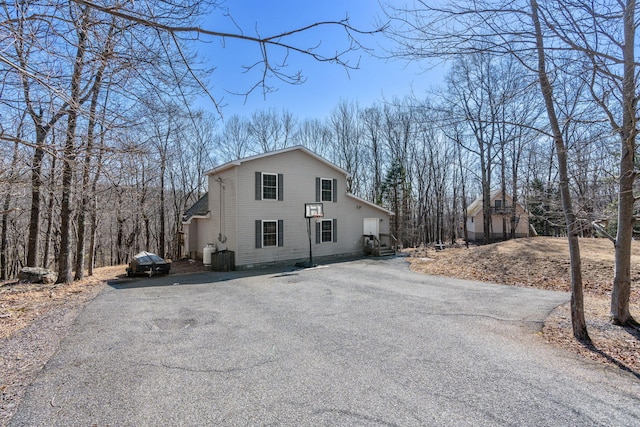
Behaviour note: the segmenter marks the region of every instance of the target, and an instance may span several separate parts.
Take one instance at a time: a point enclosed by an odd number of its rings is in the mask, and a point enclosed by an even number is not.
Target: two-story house
[[[347,192],[347,172],[302,146],[297,146],[226,163],[208,171],[208,193],[187,212],[183,220],[184,253],[194,258],[200,258],[209,251],[234,251],[235,267],[241,269],[308,261],[310,249],[314,260],[362,255],[373,241],[384,241],[390,246],[389,225],[392,212]],[[322,204],[323,217],[307,218],[305,204]]]
[[[518,203],[514,205],[512,196],[505,193],[504,198],[501,190],[493,190],[490,195],[490,208],[491,218],[490,229],[492,240],[503,240],[506,233],[508,239],[512,234],[512,230],[515,238],[529,237],[529,214],[522,204]],[[484,216],[482,195],[479,197],[467,207],[467,218],[466,218],[468,237],[470,241],[481,242],[484,240]]]

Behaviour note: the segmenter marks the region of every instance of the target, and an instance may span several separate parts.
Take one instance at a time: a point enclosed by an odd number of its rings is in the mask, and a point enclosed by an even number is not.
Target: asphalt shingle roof
[[[197,201],[184,213],[183,217],[183,221],[188,221],[191,217],[196,216],[202,216],[206,215],[209,211],[208,198],[208,193],[206,193]]]

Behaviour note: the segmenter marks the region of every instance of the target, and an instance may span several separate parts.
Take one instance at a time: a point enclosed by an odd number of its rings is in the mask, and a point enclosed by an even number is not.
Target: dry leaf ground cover
[[[411,250],[410,262],[413,270],[427,274],[441,275],[508,285],[529,287],[570,292],[569,256],[567,242],[565,238],[537,237],[526,239],[520,239],[483,246],[472,246],[468,249],[461,246],[452,247],[441,251],[423,248]],[[547,341],[588,358],[606,363],[610,363],[631,371],[640,377],[640,330],[611,325],[608,318],[611,287],[613,277],[614,255],[612,242],[605,239],[580,239],[580,245],[585,293],[585,315],[589,334],[593,342],[593,347],[584,346],[573,339],[569,304],[562,305],[552,312],[546,320],[543,333]],[[640,242],[633,241],[632,254],[632,278],[631,313],[640,316]]]

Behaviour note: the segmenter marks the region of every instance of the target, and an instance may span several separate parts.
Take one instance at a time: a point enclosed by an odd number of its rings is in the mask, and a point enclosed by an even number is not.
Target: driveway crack
[[[140,366],[144,366],[172,370],[177,370],[185,372],[200,373],[229,374],[240,372],[249,371],[266,365],[274,362],[273,358],[247,366],[231,367],[222,369],[208,368],[198,368],[181,366],[162,363],[141,363]]]

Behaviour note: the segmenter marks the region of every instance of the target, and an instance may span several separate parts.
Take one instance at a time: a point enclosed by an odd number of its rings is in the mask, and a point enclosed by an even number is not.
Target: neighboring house
[[[210,251],[234,251],[235,266],[240,269],[282,264],[291,264],[309,259],[310,237],[313,260],[339,257],[360,256],[375,242],[384,241],[391,247],[389,228],[392,212],[346,192],[348,172],[301,146],[297,146],[226,163],[208,171],[208,194],[187,211],[183,219],[184,253],[193,258],[201,258]],[[308,219],[304,216],[306,203],[322,203],[324,217]]]
[[[491,218],[491,225],[492,241],[503,240],[504,237],[503,226],[506,222],[506,230],[507,238],[511,237],[511,232],[512,228],[511,219],[513,212],[513,199],[509,194],[505,194],[503,206],[502,190],[495,190],[490,194]],[[484,224],[483,204],[482,195],[467,207],[467,218],[466,218],[468,237],[469,241],[483,242],[484,238],[483,222]],[[515,209],[515,238],[529,237],[529,212],[520,204],[516,202]]]

